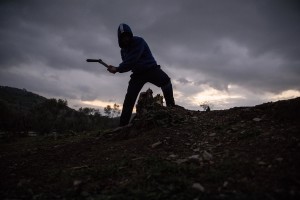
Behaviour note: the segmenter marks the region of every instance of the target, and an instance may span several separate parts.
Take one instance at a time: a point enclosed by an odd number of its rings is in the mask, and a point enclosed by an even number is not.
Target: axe
[[[97,62],[103,65],[107,68],[110,66],[104,62],[100,59],[88,59],[85,61],[90,62]]]

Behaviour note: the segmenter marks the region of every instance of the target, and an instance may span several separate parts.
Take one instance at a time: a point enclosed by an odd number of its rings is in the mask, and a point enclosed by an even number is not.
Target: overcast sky
[[[154,1],[132,0],[0,0],[0,85],[23,88],[49,98],[60,98],[68,100],[70,106],[74,108],[100,106],[116,103],[122,105],[131,72],[112,75],[100,64],[86,62],[86,58],[100,58],[112,65],[118,66],[121,61],[120,50],[117,40],[117,28],[120,23],[128,23],[135,35],[143,37],[147,42],[155,58],[172,80],[176,103],[189,109],[198,110],[201,103],[207,103],[214,109],[225,109],[237,106],[252,106],[263,103],[300,96],[300,1],[294,0],[160,0]],[[146,84],[142,91],[150,87],[155,94],[163,92],[154,85]]]

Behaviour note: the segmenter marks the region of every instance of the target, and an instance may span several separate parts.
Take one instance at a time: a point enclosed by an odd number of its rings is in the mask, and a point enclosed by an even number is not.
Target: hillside
[[[253,107],[240,107],[227,110],[206,112],[192,111],[181,108],[168,108],[154,106],[143,115],[136,118],[132,126],[119,131],[99,132],[89,132],[83,135],[65,136],[54,138],[45,136],[20,138],[1,141],[0,150],[0,199],[127,199],[266,199],[300,199],[300,176],[299,172],[300,164],[300,139],[299,135],[300,125],[300,98],[289,100],[263,104]]]
[[[26,111],[26,112],[33,108],[34,106],[47,100],[46,99],[46,98],[28,91],[25,89],[21,89],[5,86],[0,86],[0,103],[8,105],[10,108],[15,110],[22,111]]]
[[[0,138],[5,137],[10,137],[14,135],[28,135],[29,132],[33,132],[41,135],[55,132],[61,134],[68,132],[76,133],[80,132],[96,130],[107,128],[113,126],[117,123],[115,119],[109,118],[105,116],[102,116],[99,110],[92,108],[80,108],[78,111],[68,107],[67,100],[58,99],[48,99],[37,94],[30,92],[25,89],[21,89],[4,86],[0,86]]]

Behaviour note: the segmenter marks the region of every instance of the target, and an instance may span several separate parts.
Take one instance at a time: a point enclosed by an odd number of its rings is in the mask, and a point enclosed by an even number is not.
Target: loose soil
[[[105,132],[101,131],[75,135],[43,136],[2,139],[0,143],[0,199],[7,199],[180,199],[298,199],[300,195],[300,164],[299,160],[300,139],[299,135],[300,125],[300,98],[290,100],[268,103],[253,107],[240,107],[227,110],[204,112],[187,110],[180,108],[164,108],[170,120],[164,120],[161,114],[158,119],[154,117],[141,120],[131,127],[115,132]]]

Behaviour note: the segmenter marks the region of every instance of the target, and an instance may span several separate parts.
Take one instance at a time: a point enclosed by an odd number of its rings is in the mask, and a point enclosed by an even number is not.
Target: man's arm
[[[124,72],[130,71],[137,61],[138,61],[142,54],[144,50],[145,45],[145,41],[141,38],[138,38],[138,39],[134,41],[133,47],[130,48],[132,48],[128,53],[127,55],[123,56],[122,57],[123,61],[119,66],[117,70],[117,71],[121,73]]]

